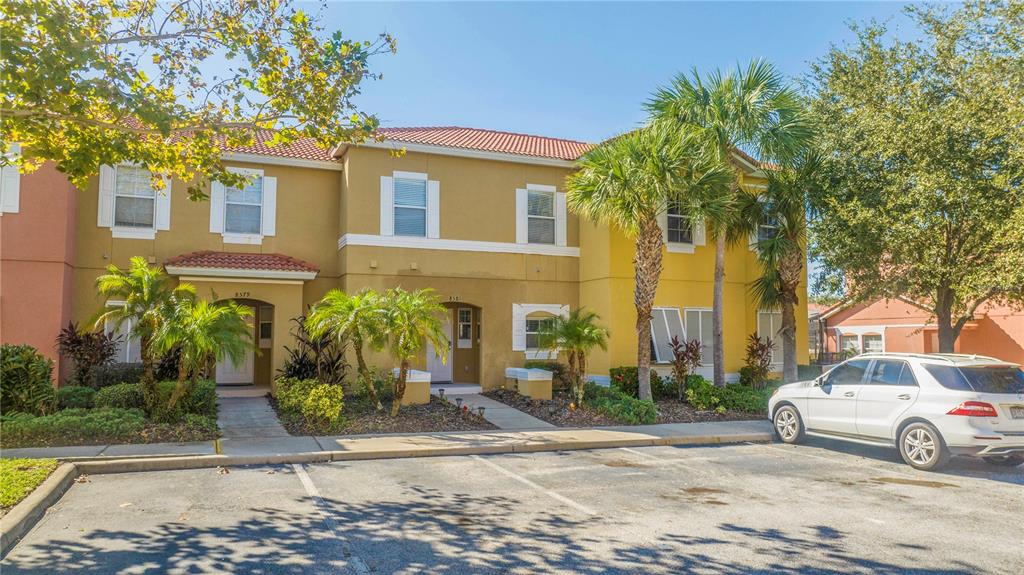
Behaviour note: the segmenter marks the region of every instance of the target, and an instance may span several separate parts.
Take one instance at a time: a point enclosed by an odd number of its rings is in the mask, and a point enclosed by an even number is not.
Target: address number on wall
[[[245,298],[249,297],[250,293],[246,291],[242,292],[235,292],[234,297],[237,298]]]
[[[461,297],[456,295],[454,296],[449,296],[448,301],[453,302],[459,302],[461,301]]]

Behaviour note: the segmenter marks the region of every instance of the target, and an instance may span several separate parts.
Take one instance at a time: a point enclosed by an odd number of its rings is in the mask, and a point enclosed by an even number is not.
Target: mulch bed
[[[559,427],[592,427],[624,425],[624,424],[586,405],[570,410],[571,394],[566,390],[554,390],[552,400],[533,400],[512,390],[500,389],[492,389],[482,394]],[[721,414],[711,411],[697,411],[688,404],[674,399],[656,401],[658,415],[656,423],[682,423],[724,421],[757,420],[764,418],[763,414],[731,411]]]
[[[384,401],[384,410],[377,412],[371,403],[357,398],[347,399],[343,411],[345,421],[340,429],[331,431],[328,435],[357,435],[362,434],[492,430],[497,428],[476,414],[461,412],[454,404],[445,402],[432,395],[429,404],[403,406],[396,417],[390,417],[390,401]],[[293,435],[326,435],[320,431],[310,428],[302,417],[291,417],[280,410],[274,397],[267,396],[286,430]]]

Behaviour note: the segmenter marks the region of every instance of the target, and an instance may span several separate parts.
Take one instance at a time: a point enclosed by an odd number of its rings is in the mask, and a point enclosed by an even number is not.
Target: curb
[[[0,521],[0,559],[42,518],[48,508],[58,501],[69,488],[79,474],[74,463],[62,463],[32,492],[10,510]]]

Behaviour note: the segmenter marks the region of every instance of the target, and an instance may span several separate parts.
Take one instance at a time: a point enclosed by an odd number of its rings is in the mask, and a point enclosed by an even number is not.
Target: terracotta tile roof
[[[251,154],[320,161],[337,161],[331,154],[332,150],[320,147],[313,138],[300,138],[288,144],[281,144],[274,146],[269,145],[273,135],[271,130],[256,133],[254,145],[226,148],[230,152]]]
[[[206,250],[184,254],[167,259],[164,265],[194,268],[209,268],[251,270],[283,271],[298,272],[318,272],[319,268],[313,264],[282,254],[231,253]]]
[[[577,141],[541,136],[463,127],[449,126],[445,127],[408,127],[380,128],[379,133],[389,140],[401,142],[441,146],[464,149],[573,161],[591,148],[591,144]]]

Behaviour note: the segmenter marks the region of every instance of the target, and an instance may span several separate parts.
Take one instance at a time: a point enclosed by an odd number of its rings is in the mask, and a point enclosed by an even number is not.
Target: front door
[[[807,413],[805,424],[808,430],[848,434],[856,434],[856,410],[857,396],[862,389],[864,377],[870,363],[868,359],[854,359],[841,364],[826,374],[819,385],[814,387],[809,391]]]
[[[449,346],[448,352],[446,357],[439,356],[433,345],[428,342],[426,352],[427,369],[431,374],[431,382],[451,382],[453,371],[453,354],[452,345]],[[448,310],[443,328],[443,332],[450,342],[452,341],[452,333],[451,310]]]
[[[254,384],[254,362],[255,350],[250,348],[246,353],[243,359],[236,365],[229,357],[217,362],[215,369],[215,382],[218,384]],[[252,315],[247,320],[252,327]]]

